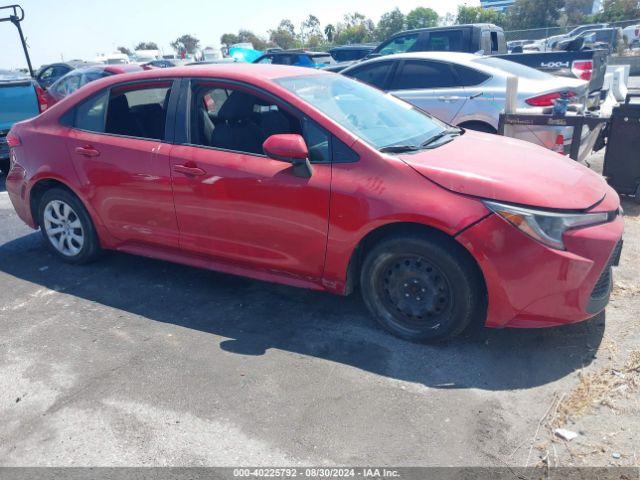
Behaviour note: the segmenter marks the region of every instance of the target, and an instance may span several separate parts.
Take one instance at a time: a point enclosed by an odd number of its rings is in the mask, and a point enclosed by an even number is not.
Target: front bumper
[[[619,215],[611,222],[586,228],[569,231],[563,236],[567,250],[555,250],[541,244],[522,233],[496,215],[492,215],[456,237],[474,256],[484,275],[488,296],[487,327],[501,327],[534,328],[563,325],[582,321],[592,317],[604,309],[608,302],[612,286],[611,267],[617,257],[623,231],[623,219]]]

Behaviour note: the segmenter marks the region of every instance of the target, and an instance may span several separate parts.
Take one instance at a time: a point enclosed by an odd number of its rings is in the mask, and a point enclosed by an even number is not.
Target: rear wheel
[[[95,229],[87,211],[75,195],[63,189],[54,188],[45,192],[40,200],[39,213],[39,222],[44,240],[51,251],[68,263],[80,264],[89,262],[97,258],[101,251]]]
[[[373,248],[366,257],[361,272],[360,286],[365,303],[377,320],[390,332],[402,338],[413,341],[441,341],[458,335],[474,320],[484,315],[484,289],[476,268],[460,249],[445,239],[420,237],[393,237],[383,241]]]

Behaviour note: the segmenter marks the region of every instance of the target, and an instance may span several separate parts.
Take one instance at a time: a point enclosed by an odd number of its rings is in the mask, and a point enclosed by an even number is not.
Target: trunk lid
[[[403,154],[399,157],[420,174],[444,188],[462,194],[499,201],[548,209],[569,210],[584,210],[595,205],[605,196],[607,185],[602,177],[580,164],[559,154],[530,143],[489,134],[469,131],[446,144],[432,150],[425,150],[412,154]]]

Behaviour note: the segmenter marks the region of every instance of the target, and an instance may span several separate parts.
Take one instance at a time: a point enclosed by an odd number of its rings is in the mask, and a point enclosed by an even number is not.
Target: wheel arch
[[[485,296],[486,298],[487,290],[486,282],[481,267],[473,256],[464,245],[459,242],[452,236],[434,227],[419,223],[411,222],[392,222],[380,226],[368,232],[358,243],[351,254],[347,270],[345,289],[345,294],[349,294],[353,292],[358,285],[361,267],[368,252],[372,250],[376,245],[388,238],[404,236],[420,236],[430,238],[437,238],[454,246],[459,251],[461,256],[470,264],[475,271],[484,289]]]
[[[29,190],[29,206],[31,215],[35,225],[39,227],[38,210],[40,201],[45,192],[54,188],[59,188],[68,192],[75,196],[85,207],[90,212],[82,198],[76,191],[65,182],[53,177],[44,177],[39,179],[33,184]]]

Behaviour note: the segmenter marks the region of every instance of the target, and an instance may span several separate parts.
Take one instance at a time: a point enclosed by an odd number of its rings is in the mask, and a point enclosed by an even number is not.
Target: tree
[[[591,14],[593,6],[593,0],[565,0],[565,10],[566,20],[568,25],[578,25],[585,22],[586,17]]]
[[[251,31],[247,30],[239,30],[238,35],[239,43],[243,43],[245,42],[253,44],[254,48],[257,50],[265,50],[268,46],[268,42]]]
[[[449,12],[445,14],[445,16],[440,18],[438,24],[440,26],[450,26],[455,24],[456,22],[456,16],[450,12]]]
[[[557,26],[560,15],[560,10],[564,5],[564,0],[516,0],[507,12],[507,24],[510,29],[530,29]]]
[[[335,33],[336,30],[334,25],[330,24],[328,24],[327,26],[326,24],[324,31],[326,38],[328,42],[333,42]]]
[[[141,42],[136,46],[135,46],[134,50],[159,50],[158,45],[154,42]]]
[[[283,49],[289,49],[295,47],[297,43],[297,38],[294,25],[289,19],[283,19],[275,30],[270,30],[269,32],[271,44],[272,43]]]
[[[187,54],[192,54],[199,48],[200,42],[197,38],[189,34],[185,34],[178,38],[170,44],[173,49],[180,55]]]
[[[418,7],[408,13],[406,17],[406,29],[412,29],[432,27],[437,26],[439,18],[438,14],[432,8]]]
[[[601,22],[613,22],[627,20],[632,20],[640,17],[640,3],[636,0],[605,0],[603,7],[603,11],[595,16],[596,21]]]
[[[122,46],[116,48],[121,53],[130,56],[132,56],[132,54],[131,50],[126,47]]]
[[[335,43],[339,45],[361,43],[371,41],[375,39],[375,26],[372,20],[357,12],[355,12],[344,15],[344,21],[337,25],[334,40]]]
[[[385,40],[394,34],[404,30],[405,18],[401,11],[397,7],[395,9],[382,15],[376,28],[376,35],[379,40]]]
[[[220,40],[221,44],[228,45],[232,45],[240,42],[239,41],[237,34],[231,33],[226,33],[221,36]]]
[[[506,22],[506,16],[505,14],[492,9],[485,9],[481,7],[477,7],[459,6],[456,21],[455,23],[460,24],[485,23],[492,23],[502,27]]]
[[[312,46],[316,46],[321,43],[322,43],[323,39],[322,32],[319,19],[313,15],[309,15],[305,21],[301,24],[300,33],[300,38],[303,48],[305,45]]]

